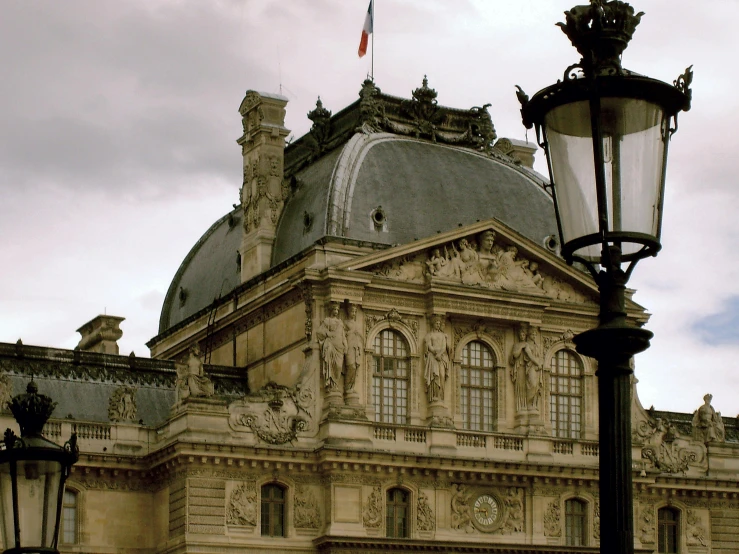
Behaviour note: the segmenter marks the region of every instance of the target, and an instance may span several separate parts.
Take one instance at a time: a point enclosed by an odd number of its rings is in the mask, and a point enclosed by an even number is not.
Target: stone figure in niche
[[[126,386],[121,386],[116,389],[111,396],[109,402],[108,414],[111,421],[135,421],[136,417],[137,409],[135,397],[136,392],[134,388]]]
[[[196,342],[189,350],[188,357],[185,363],[176,363],[177,375],[177,396],[178,402],[191,398],[197,397],[206,398],[214,395],[214,386],[211,380],[205,376],[202,355],[199,345]]]
[[[472,533],[474,529],[472,522],[472,515],[471,508],[469,503],[472,495],[468,490],[466,486],[462,484],[452,484],[453,493],[451,503],[451,525],[452,529],[463,530],[468,533]]]
[[[537,339],[538,333],[524,324],[518,328],[518,339],[513,347],[511,355],[511,379],[514,384],[514,389],[517,411],[521,412],[539,409],[539,404],[542,391],[542,361],[538,353]]]
[[[432,326],[432,331],[427,334],[425,338],[425,369],[424,374],[429,403],[444,400],[444,393],[445,383],[448,378],[450,361],[448,340],[447,336],[442,329],[442,317],[438,315],[434,315],[431,320]]]
[[[711,404],[712,394],[706,394],[703,398],[705,403],[695,411],[692,421],[692,435],[695,440],[705,443],[716,441],[721,442],[725,441],[725,430],[722,418],[720,412],[716,412]]]
[[[357,319],[358,306],[351,304],[348,310],[349,317],[344,324],[346,332],[346,340],[347,344],[344,388],[345,392],[351,392],[354,390],[357,372],[362,362],[362,355],[364,348],[364,338],[362,332],[362,325],[361,321]]]
[[[339,317],[339,304],[334,302],[329,305],[329,314],[323,321],[316,332],[316,336],[320,345],[321,365],[321,374],[325,386],[329,391],[338,390],[340,377],[342,373],[345,354],[347,349],[347,342],[344,323]]]

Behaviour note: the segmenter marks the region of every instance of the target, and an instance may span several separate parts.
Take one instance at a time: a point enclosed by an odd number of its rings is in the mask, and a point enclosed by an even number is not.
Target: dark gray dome
[[[386,244],[401,244],[490,218],[498,219],[539,244],[548,236],[557,232],[552,200],[534,173],[517,165],[468,149],[401,137],[387,133],[357,133],[347,143],[296,174],[299,187],[286,205],[278,228],[273,254],[273,265],[285,260],[327,235]]]

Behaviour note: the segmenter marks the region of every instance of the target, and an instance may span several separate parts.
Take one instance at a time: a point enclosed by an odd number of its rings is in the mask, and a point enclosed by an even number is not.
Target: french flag
[[[373,31],[373,4],[374,0],[370,0],[362,31],[360,43],[358,50],[358,54],[360,58],[366,55],[369,36]]]

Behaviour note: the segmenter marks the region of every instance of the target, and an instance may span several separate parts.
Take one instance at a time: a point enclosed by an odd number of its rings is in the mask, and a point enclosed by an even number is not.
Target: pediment
[[[597,302],[597,289],[590,275],[569,266],[552,252],[528,239],[499,221],[492,219],[408,244],[399,246],[340,264],[336,269],[369,272],[376,276],[397,281],[415,283],[443,283],[539,296],[572,303]]]

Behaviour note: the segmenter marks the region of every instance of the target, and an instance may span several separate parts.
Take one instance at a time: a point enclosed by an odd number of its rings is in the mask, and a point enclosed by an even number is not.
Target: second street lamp
[[[580,62],[567,68],[563,80],[536,93],[530,100],[518,87],[524,125],[536,129],[537,139],[546,154],[563,256],[568,263],[582,263],[592,274],[600,290],[599,326],[574,337],[578,352],[598,360],[601,539],[601,552],[622,554],[633,552],[633,519],[631,429],[631,357],[648,348],[652,333],[629,322],[625,308],[625,286],[637,261],[659,252],[668,140],[677,129],[677,114],[690,108],[691,68],[671,85],[623,69],[620,58],[642,17],[627,2],[592,0],[590,5],[578,6],[565,13],[566,22],[559,25],[583,57]]]

